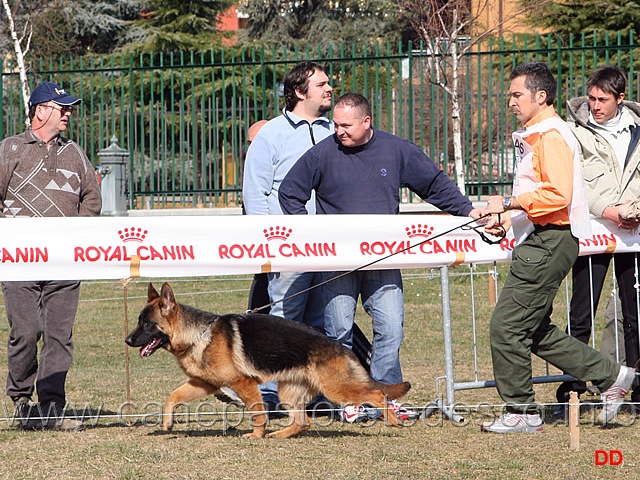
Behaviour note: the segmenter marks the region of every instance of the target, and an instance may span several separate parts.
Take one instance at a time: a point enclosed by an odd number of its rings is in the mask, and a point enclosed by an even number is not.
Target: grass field
[[[239,437],[250,429],[250,421],[237,409],[226,406],[212,397],[183,409],[178,424],[170,434],[161,431],[159,413],[169,393],[186,379],[171,356],[164,350],[142,360],[136,350],[130,349],[130,403],[126,403],[125,315],[131,329],[146,298],[147,281],[135,280],[128,285],[126,306],[121,282],[84,282],[76,326],[74,364],[67,380],[68,400],[78,413],[90,414],[85,431],[72,433],[19,431],[11,426],[12,406],[8,400],[0,400],[0,478],[25,479],[269,479],[575,479],[635,478],[639,465],[638,426],[632,414],[622,415],[618,427],[605,429],[592,423],[593,409],[585,408],[581,418],[580,451],[568,449],[569,433],[567,425],[547,423],[543,434],[501,436],[480,432],[479,425],[489,410],[470,409],[463,423],[456,425],[438,413],[399,430],[378,422],[356,426],[319,417],[308,433],[290,440],[247,440]],[[404,271],[406,311],[405,339],[402,351],[403,376],[414,385],[404,401],[422,408],[443,395],[444,382],[436,380],[444,374],[440,281],[428,271]],[[240,277],[170,280],[180,302],[221,313],[245,311],[250,277]],[[458,270],[452,269],[451,295],[456,380],[473,380],[474,370],[471,292],[468,275],[455,276]],[[482,276],[474,283],[479,378],[492,379],[487,333],[491,310],[488,277]],[[456,392],[456,401],[466,406],[501,404],[494,388]],[[8,327],[3,305],[0,310],[0,377],[6,377],[6,346]],[[624,462],[618,466],[595,466],[595,455],[599,450],[622,452]],[[544,384],[535,386],[539,403],[553,403],[556,384]],[[371,333],[367,316],[360,310],[357,320],[365,332]],[[533,364],[536,375],[546,372],[545,365],[537,359]],[[564,295],[558,295],[556,311],[566,310]],[[557,322],[564,328],[563,314]]]

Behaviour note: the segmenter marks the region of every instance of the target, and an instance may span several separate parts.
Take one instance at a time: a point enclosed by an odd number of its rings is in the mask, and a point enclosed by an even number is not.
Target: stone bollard
[[[101,182],[102,208],[101,215],[106,216],[128,216],[127,201],[128,194],[126,168],[126,162],[129,156],[129,152],[125,149],[119,147],[117,138],[113,136],[110,141],[111,145],[107,148],[99,151],[97,154],[100,159],[100,166],[97,170],[101,178]]]

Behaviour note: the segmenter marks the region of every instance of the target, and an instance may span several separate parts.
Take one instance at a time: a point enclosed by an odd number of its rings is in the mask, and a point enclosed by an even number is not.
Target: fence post
[[[100,159],[100,165],[97,170],[100,176],[99,180],[101,185],[102,203],[102,210],[101,215],[106,216],[127,216],[127,193],[126,170],[126,161],[129,156],[129,152],[125,149],[119,147],[117,138],[113,136],[110,141],[111,145],[105,149],[99,151],[97,155]]]

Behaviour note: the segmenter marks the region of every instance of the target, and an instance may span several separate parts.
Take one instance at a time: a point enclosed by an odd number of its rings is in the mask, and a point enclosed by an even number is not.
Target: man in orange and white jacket
[[[507,405],[505,413],[496,420],[482,424],[482,430],[497,433],[541,432],[543,428],[533,389],[531,357],[533,353],[578,379],[592,381],[603,393],[603,411],[600,418],[604,424],[613,419],[635,377],[635,369],[618,365],[587,345],[568,335],[551,323],[552,303],[561,283],[573,265],[579,253],[578,238],[590,235],[590,225],[577,141],[564,121],[559,118],[553,107],[556,91],[556,82],[548,66],[540,61],[516,66],[511,75],[509,106],[526,129],[513,133],[517,164],[512,196],[494,196],[489,198],[486,210],[497,215],[486,226],[487,233],[502,234],[513,225],[517,245],[514,250],[510,269],[491,320],[490,337],[494,375],[498,392]]]

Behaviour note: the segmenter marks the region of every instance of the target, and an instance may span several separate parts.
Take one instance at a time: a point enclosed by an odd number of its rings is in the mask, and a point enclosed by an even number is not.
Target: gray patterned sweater
[[[95,171],[87,156],[77,143],[62,137],[57,138],[51,148],[47,149],[46,143],[38,138],[29,129],[22,133],[5,139],[0,144],[0,217],[50,217],[73,216],[96,216],[100,214],[101,206],[101,195]]]

